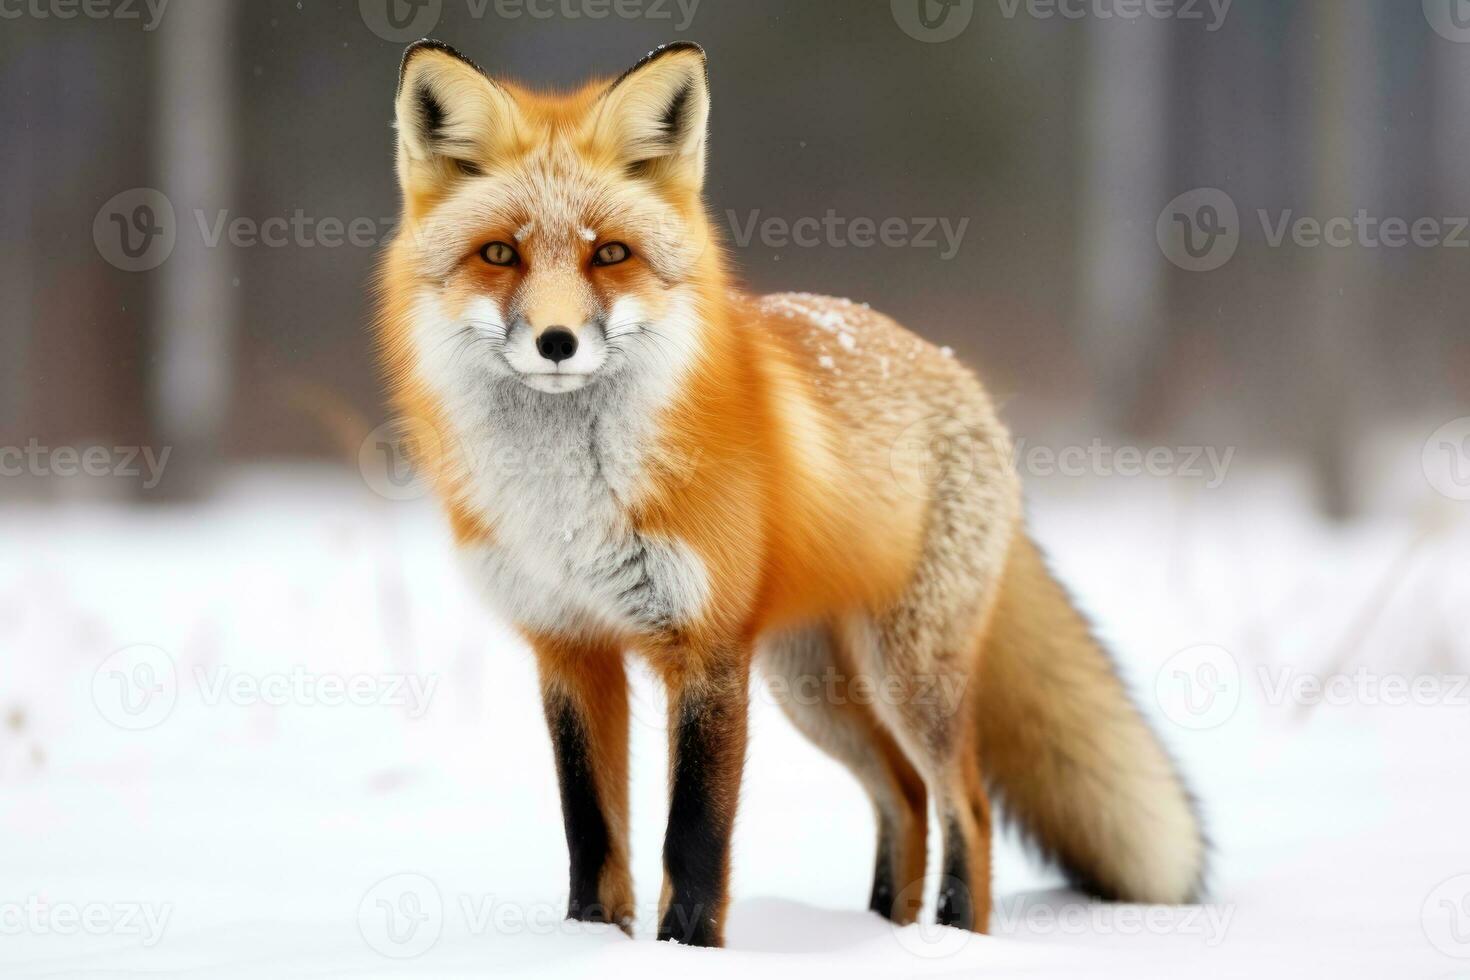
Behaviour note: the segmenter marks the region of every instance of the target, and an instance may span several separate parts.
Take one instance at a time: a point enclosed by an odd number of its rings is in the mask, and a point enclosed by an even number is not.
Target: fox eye
[[[610,242],[601,246],[594,255],[593,261],[595,265],[612,265],[620,263],[629,258],[631,253],[627,246],[620,242]]]
[[[481,256],[487,263],[498,266],[513,266],[519,263],[519,255],[512,246],[504,242],[498,241],[487,244],[481,251]]]

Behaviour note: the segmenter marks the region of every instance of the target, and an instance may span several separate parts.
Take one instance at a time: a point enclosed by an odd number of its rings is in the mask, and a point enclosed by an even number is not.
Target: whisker
[[[471,327],[463,327],[456,330],[437,344],[430,351],[436,353],[438,349],[451,341],[459,339],[465,335],[472,333]]]
[[[470,328],[477,328],[504,339],[507,334],[507,328],[505,324],[499,322],[482,320],[472,320],[465,321]]]

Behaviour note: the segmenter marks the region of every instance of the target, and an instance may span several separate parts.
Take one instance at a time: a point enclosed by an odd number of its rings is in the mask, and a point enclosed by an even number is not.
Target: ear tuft
[[[433,143],[439,139],[446,115],[444,108],[429,85],[421,85],[416,93],[419,104],[421,130],[426,142]]]
[[[602,95],[593,138],[615,155],[630,173],[658,180],[673,179],[697,188],[702,184],[709,103],[707,65],[704,50],[694,42],[675,42],[655,49],[617,79]]]
[[[689,84],[683,84],[675,93],[671,99],[661,121],[664,129],[666,141],[671,143],[676,141],[679,134],[688,123],[687,117],[693,91],[693,86]]]

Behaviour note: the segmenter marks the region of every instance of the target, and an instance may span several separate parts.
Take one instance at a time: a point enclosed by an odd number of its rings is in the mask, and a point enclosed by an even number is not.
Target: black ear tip
[[[681,40],[660,45],[649,52],[635,64],[620,75],[609,88],[614,88],[634,73],[665,56],[679,52],[690,52],[698,55],[707,80],[708,76],[708,59],[704,48],[694,41]]]
[[[662,45],[655,49],[655,53],[667,53],[677,51],[690,51],[707,60],[707,55],[704,48],[699,44],[691,40],[679,40]]]
[[[647,63],[665,55],[678,52],[692,53],[698,57],[708,76],[708,57],[704,48],[698,43],[688,40],[680,40],[661,45],[655,49],[645,58],[643,63]]]
[[[432,38],[423,38],[408,45],[402,56],[398,78],[398,87],[400,91],[410,63],[415,57],[427,51],[436,51],[447,55],[469,66],[482,75],[486,74],[483,68],[449,44]]]

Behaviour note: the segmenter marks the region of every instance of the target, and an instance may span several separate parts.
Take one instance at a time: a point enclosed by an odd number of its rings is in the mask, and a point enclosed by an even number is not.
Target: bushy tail
[[[1169,754],[1143,719],[1089,625],[1047,567],[1038,547],[1023,532],[1013,547],[982,659],[977,711],[982,761],[988,788],[1006,813],[1043,852],[1062,867],[1075,887],[1108,899],[1148,903],[1179,904],[1195,900],[1202,888],[1207,847],[1192,798]]]

